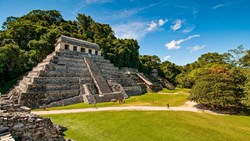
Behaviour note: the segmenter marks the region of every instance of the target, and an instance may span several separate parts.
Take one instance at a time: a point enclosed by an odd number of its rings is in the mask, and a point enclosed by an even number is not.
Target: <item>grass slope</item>
[[[165,140],[178,141],[210,141],[214,140],[219,141],[246,141],[250,139],[250,117],[238,116],[229,116],[211,115],[203,113],[181,112],[168,111],[164,112],[121,111],[119,112],[97,112],[70,114],[52,115],[46,116],[51,118],[53,122],[65,126],[69,129],[65,133],[67,137],[77,141],[167,141]]]
[[[183,91],[179,90],[177,91],[181,94],[160,94],[160,92],[158,93],[149,93],[137,96],[132,96],[128,99],[126,99],[125,103],[121,103],[121,104],[114,102],[97,103],[96,106],[98,107],[117,106],[132,106],[130,105],[137,106],[165,106],[169,103],[170,106],[180,106],[185,104],[188,94],[180,93]],[[90,108],[94,106],[92,105],[91,105],[83,103],[77,103],[79,104],[75,104],[64,106],[55,107],[47,108],[47,110],[58,110],[71,109]],[[35,109],[34,111],[41,110],[39,109]],[[169,90],[172,91],[176,91],[174,90]],[[177,92],[172,92],[175,93]]]

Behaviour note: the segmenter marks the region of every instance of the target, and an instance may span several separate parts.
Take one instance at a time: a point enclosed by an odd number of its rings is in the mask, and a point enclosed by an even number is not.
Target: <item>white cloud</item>
[[[215,10],[222,7],[226,7],[225,6],[224,4],[218,4],[219,5],[215,5],[213,8],[213,10]]]
[[[206,47],[206,45],[201,45],[203,46],[195,45],[197,46],[189,47],[187,48],[190,49],[190,52],[194,52],[202,49]]]
[[[169,55],[165,56],[164,55],[163,61],[166,61],[170,59],[172,57]]]
[[[171,30],[175,31],[181,28],[183,21],[179,19],[178,19],[173,23],[175,24],[171,26],[170,29],[173,29]]]
[[[129,23],[123,24],[112,26],[113,31],[114,30],[116,37],[124,39],[126,38],[130,38],[139,40],[143,38],[149,31],[146,29],[147,25],[146,23],[142,22],[133,22]]]
[[[154,22],[154,21],[150,21],[152,22],[150,23],[148,28],[147,29],[148,31],[152,31],[157,28],[157,23]]]
[[[191,39],[196,37],[200,37],[200,35],[199,34],[195,34],[195,35],[188,36],[187,38],[178,40],[173,40],[165,44],[165,45],[169,50],[172,49],[177,49],[181,48],[180,44]]]
[[[167,21],[168,23],[168,19],[162,20],[164,19],[159,19],[158,21],[158,25],[161,26],[163,26]]]
[[[212,7],[213,10],[215,10],[219,8],[227,7],[233,5],[233,2],[227,1],[226,2],[218,4]]]
[[[144,36],[150,32],[154,31],[165,24],[168,20],[167,19],[163,20],[164,19],[159,19],[158,22],[152,20],[150,24],[146,24],[146,22],[132,22],[124,24],[121,24],[112,26],[113,31],[114,30],[116,37],[124,39],[125,38],[130,38],[139,40],[143,38]]]
[[[162,26],[167,22],[169,21],[167,19],[163,20],[164,19],[159,19],[158,22],[152,21],[151,22],[149,25],[150,26],[146,29],[149,31],[152,31],[157,29],[157,28]]]
[[[192,32],[195,28],[195,26],[191,26],[193,27],[189,27],[181,31],[184,33],[187,33]]]

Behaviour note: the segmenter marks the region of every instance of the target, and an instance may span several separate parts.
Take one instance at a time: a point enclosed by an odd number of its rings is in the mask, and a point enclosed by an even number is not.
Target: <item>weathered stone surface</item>
[[[63,131],[67,129],[61,126],[55,125],[54,125],[49,118],[44,118],[34,114],[30,113],[27,108],[21,107],[17,105],[12,105],[8,103],[0,103],[1,104],[0,119],[0,137],[1,139],[12,140],[14,139],[20,141],[49,141],[47,140],[56,141],[64,141],[63,135]],[[7,105],[7,110],[2,109],[3,104]]]

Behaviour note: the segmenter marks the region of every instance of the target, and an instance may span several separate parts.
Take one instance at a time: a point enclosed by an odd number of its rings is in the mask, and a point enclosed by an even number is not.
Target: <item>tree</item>
[[[209,53],[204,54],[199,57],[198,59],[198,63],[200,67],[204,66],[210,63],[215,63],[224,64],[226,63],[225,59],[226,61],[227,55],[225,54],[220,54],[216,52],[212,53],[209,52]]]
[[[180,67],[176,65],[175,64],[168,61],[163,61],[165,62],[161,63],[160,68],[161,71],[159,71],[163,74],[160,74],[170,82],[174,84],[175,85],[177,84],[176,80],[176,76],[181,73]]]
[[[196,80],[189,97],[191,100],[195,101],[200,104],[215,108],[222,108],[237,107],[241,106],[241,102],[244,97],[244,93],[243,88],[246,78],[243,73],[241,69],[232,66],[228,64],[214,64],[206,70],[207,71]]]
[[[242,102],[244,105],[250,107],[250,69],[246,68],[248,69],[245,69],[245,74],[247,78],[244,88],[245,96]]]
[[[227,60],[228,62],[229,63],[234,66],[242,66],[243,63],[241,58],[243,57],[246,52],[244,49],[243,45],[238,46],[236,49],[233,49],[229,50],[227,54],[228,56]]]
[[[17,45],[15,44],[7,44],[1,47],[0,48],[0,74],[1,80],[0,85],[4,84],[6,81],[14,78],[18,76],[22,73],[26,66],[25,65],[27,61],[27,59],[23,51],[19,49]]]
[[[250,50],[246,50],[248,51],[245,51],[245,55],[240,59],[242,63],[243,68],[244,67],[248,67],[249,69],[250,65]]]
[[[153,69],[157,69],[159,73],[159,68],[161,61],[159,57],[155,55],[151,56],[147,55],[142,55],[144,56],[139,56],[140,63],[139,66],[139,71],[144,73],[146,74],[150,74],[150,73]]]

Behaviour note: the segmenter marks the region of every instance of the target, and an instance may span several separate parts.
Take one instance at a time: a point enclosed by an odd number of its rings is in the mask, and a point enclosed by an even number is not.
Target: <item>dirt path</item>
[[[197,103],[189,101],[188,101],[185,103],[185,105],[177,107],[168,107],[170,108],[165,107],[153,106],[133,106],[115,107],[108,107],[92,108],[74,109],[64,110],[60,110],[42,111],[33,111],[32,113],[40,115],[57,114],[73,113],[88,112],[108,111],[144,111],[182,111],[199,112],[204,112],[212,114],[217,114],[210,111],[199,110],[193,106]]]

